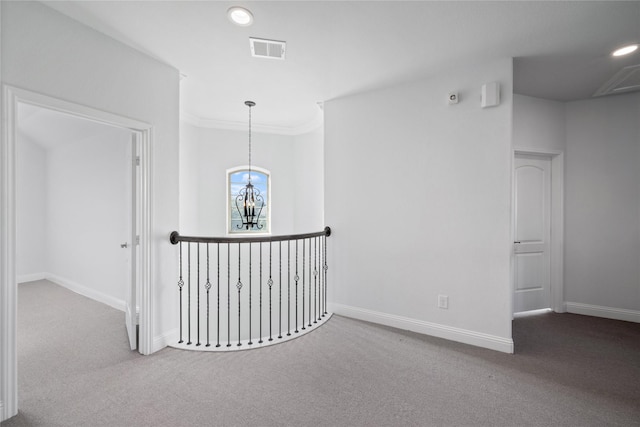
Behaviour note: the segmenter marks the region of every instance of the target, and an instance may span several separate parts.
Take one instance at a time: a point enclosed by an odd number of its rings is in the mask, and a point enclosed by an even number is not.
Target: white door
[[[126,171],[127,176],[125,192],[127,211],[127,223],[126,240],[121,246],[125,251],[126,264],[127,264],[125,281],[126,283],[125,306],[125,324],[131,350],[137,349],[137,314],[136,305],[137,253],[138,249],[136,233],[137,215],[136,216],[137,196],[137,169],[136,165],[137,161],[137,147],[136,134],[131,134],[131,143],[127,151],[126,157],[127,167]]]
[[[551,159],[547,157],[528,155],[516,155],[514,163],[514,267],[514,313],[551,307],[550,278],[550,245],[551,189]]]

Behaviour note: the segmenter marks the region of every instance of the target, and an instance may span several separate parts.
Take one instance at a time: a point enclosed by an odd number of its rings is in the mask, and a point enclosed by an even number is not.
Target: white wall
[[[565,148],[565,103],[522,95],[514,94],[513,101],[513,141],[514,149],[526,151],[553,152],[563,152]]]
[[[180,124],[179,165],[179,192],[180,222],[178,231],[184,235],[198,235],[199,209],[199,186],[200,182],[198,178],[199,173],[198,154],[199,128],[181,120]]]
[[[628,94],[568,103],[566,115],[566,214],[565,293],[568,310],[610,317],[621,317],[640,322],[640,94]],[[625,316],[624,310],[633,310]]]
[[[131,151],[130,132],[122,129],[104,126],[100,132],[89,138],[68,143],[48,151],[46,182],[47,210],[46,223],[47,271],[53,280],[89,296],[123,310],[125,301],[127,265],[126,251],[120,248],[121,243],[128,241],[128,217],[131,207],[127,198],[130,193],[127,163]]]
[[[512,61],[507,59],[485,64],[476,64],[417,82],[333,100],[325,103],[325,220],[334,232],[329,240],[329,297],[336,312],[509,352],[514,351],[511,336],[510,233],[511,163]],[[481,84],[492,81],[500,82],[502,103],[496,108],[480,109]],[[447,106],[447,92],[459,90],[461,103]],[[449,310],[437,308],[438,294],[449,296]]]
[[[296,233],[304,233],[320,231],[326,226],[324,219],[324,128],[322,127],[312,132],[295,136],[293,147],[294,151],[295,197],[294,216]]]
[[[252,132],[252,165],[264,168],[271,172],[271,234],[275,235],[319,231],[323,229],[322,156],[322,130],[297,136]],[[224,236],[226,232],[226,170],[248,164],[248,135],[246,131],[239,131],[197,127],[186,123],[181,123],[180,181],[181,235]],[[308,188],[312,193],[305,193]]]
[[[152,351],[167,345],[165,339],[177,324],[176,284],[177,276],[177,248],[168,243],[168,233],[178,227],[178,156],[179,76],[178,70],[149,57],[77,22],[37,2],[2,2],[2,75],[3,83],[148,123],[153,126],[152,157],[152,199],[151,296],[153,307],[150,329],[154,340]]]
[[[46,271],[46,236],[45,232],[46,204],[46,151],[23,134],[18,133],[16,152],[17,163],[16,168],[16,229],[16,273],[19,281],[38,280]]]

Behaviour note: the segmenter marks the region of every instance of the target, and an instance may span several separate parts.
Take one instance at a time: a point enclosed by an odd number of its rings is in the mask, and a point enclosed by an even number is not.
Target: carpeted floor
[[[313,333],[289,342],[259,350],[217,354],[166,349],[146,358],[128,350],[123,313],[85,298],[43,280],[19,285],[19,380],[20,414],[1,426],[311,426],[640,426],[640,324],[565,314],[548,314],[514,320],[515,355],[509,355],[335,316]]]

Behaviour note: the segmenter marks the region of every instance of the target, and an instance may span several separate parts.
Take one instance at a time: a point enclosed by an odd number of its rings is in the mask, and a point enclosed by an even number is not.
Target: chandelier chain
[[[249,145],[249,163],[249,171],[248,182],[251,183],[251,135],[251,109],[252,105],[249,105],[249,139],[248,137]]]

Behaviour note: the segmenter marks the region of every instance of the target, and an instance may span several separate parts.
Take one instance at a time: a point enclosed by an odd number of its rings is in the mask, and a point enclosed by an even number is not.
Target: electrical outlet
[[[448,309],[448,296],[446,295],[438,295],[438,308],[447,309]]]

